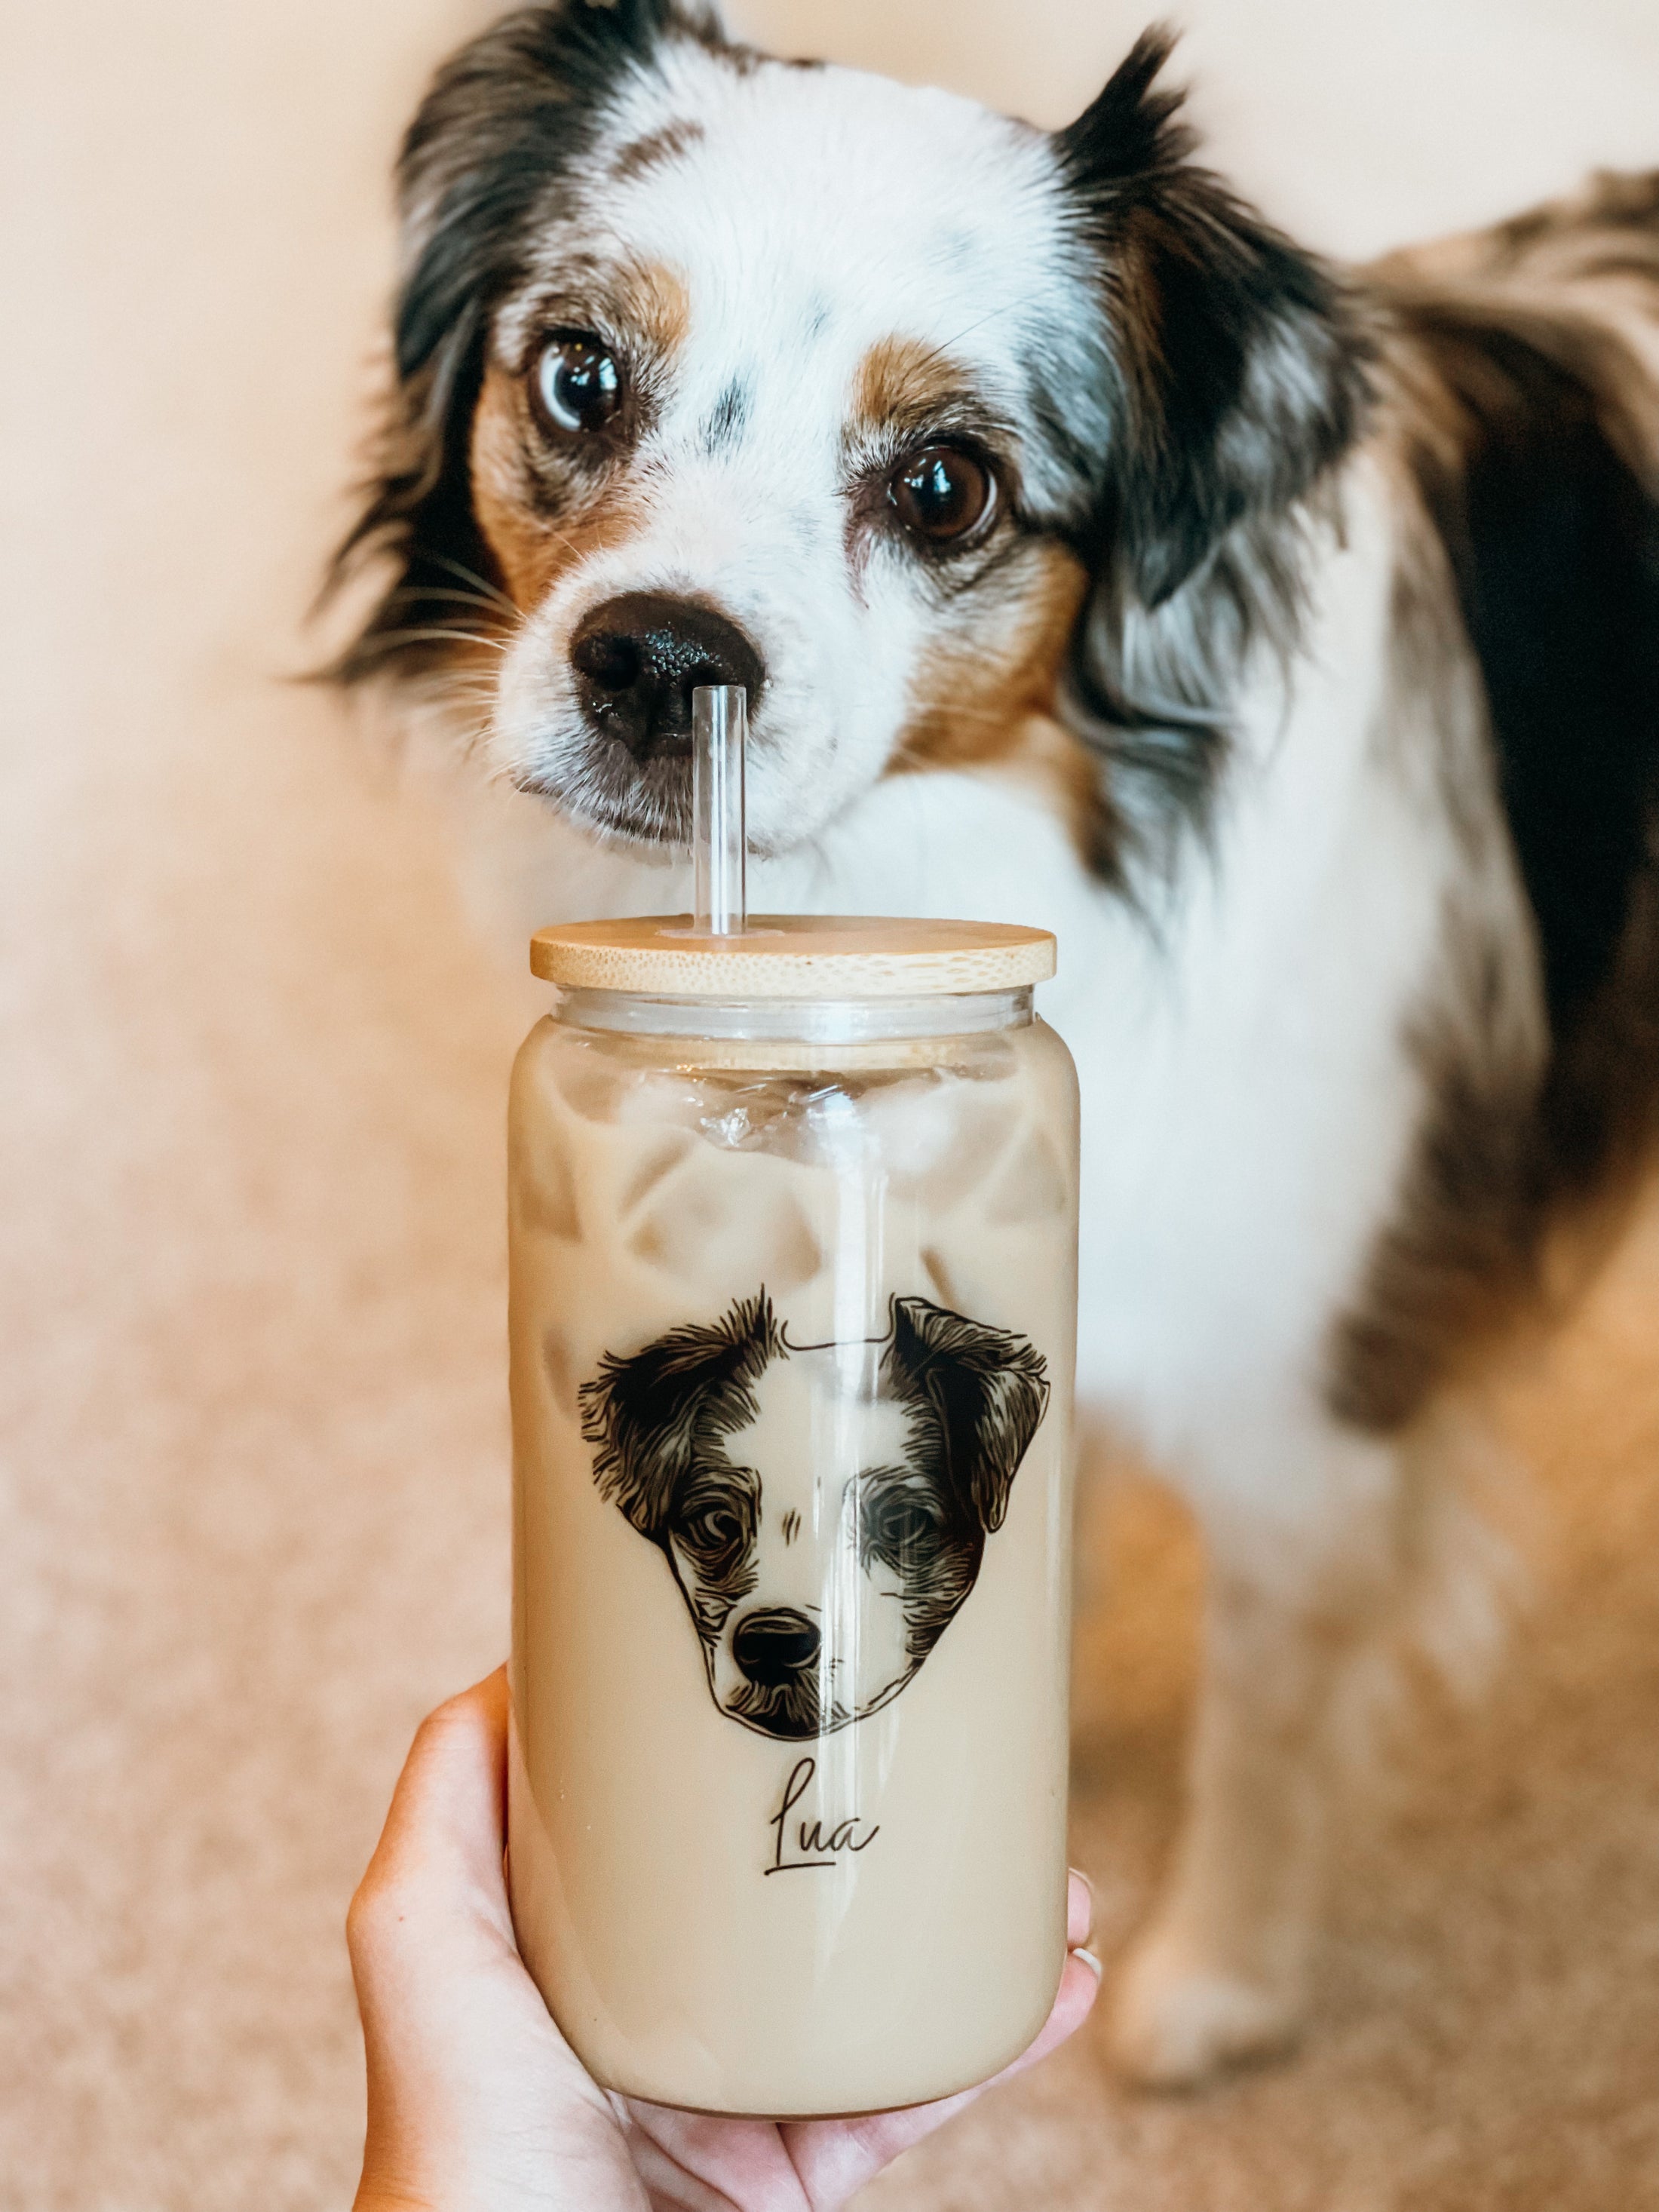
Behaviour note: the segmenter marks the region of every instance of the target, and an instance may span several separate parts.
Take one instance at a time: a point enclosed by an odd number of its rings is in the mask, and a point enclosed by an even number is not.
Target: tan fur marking
[[[538,436],[520,380],[493,364],[486,377],[473,422],[471,456],[474,512],[515,605],[526,613],[540,602],[560,576],[580,562],[626,539],[638,525],[635,506],[621,490],[576,496],[555,520],[539,512],[532,495],[527,442]]]
[[[913,710],[887,772],[896,774],[995,765],[1030,775],[1060,809],[1081,855],[1091,861],[1099,851],[1105,825],[1099,765],[1061,726],[1055,713],[1059,673],[1089,581],[1076,557],[1052,541],[1031,545],[1018,563],[1018,618],[1001,640],[984,641],[984,602],[975,599],[975,641],[945,636],[913,688]]]
[[[686,285],[676,271],[662,264],[647,265],[638,271],[630,291],[630,304],[635,306],[642,331],[661,361],[668,359],[684,345],[690,326],[690,301]]]
[[[872,347],[860,361],[854,382],[851,429],[854,434],[875,432],[896,422],[909,421],[960,397],[963,380],[961,369],[937,349],[913,339],[889,337]]]

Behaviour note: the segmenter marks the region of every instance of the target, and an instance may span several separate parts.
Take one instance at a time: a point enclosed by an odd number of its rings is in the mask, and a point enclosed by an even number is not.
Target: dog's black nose
[[[612,599],[588,614],[575,634],[570,654],[584,710],[595,727],[613,737],[641,762],[690,753],[693,691],[699,685],[739,684],[748,690],[752,706],[766,677],[763,662],[753,644],[734,623],[710,606],[661,595],[635,592]]]
[[[778,1687],[788,1683],[816,1663],[821,1639],[817,1627],[802,1614],[787,1609],[751,1613],[736,1629],[732,1650],[738,1667],[751,1682],[762,1687]]]

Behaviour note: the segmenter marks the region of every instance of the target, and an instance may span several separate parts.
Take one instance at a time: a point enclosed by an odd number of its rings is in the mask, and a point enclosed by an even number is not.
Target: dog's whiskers
[[[504,655],[510,648],[508,643],[498,637],[439,625],[432,625],[378,632],[364,649],[375,654],[393,653],[404,645],[420,642],[469,643]]]
[[[444,601],[481,608],[493,615],[496,610],[496,601],[477,592],[445,586],[410,585],[400,588],[388,594],[384,605],[389,607],[403,602]]]
[[[1039,290],[1003,303],[988,310],[949,338],[921,356],[918,367],[928,368],[942,359],[955,347],[999,317],[1024,309],[1044,296]]]
[[[427,557],[479,589],[490,601],[498,605],[517,623],[522,619],[521,611],[509,597],[477,572],[453,557],[435,551],[428,551]]]

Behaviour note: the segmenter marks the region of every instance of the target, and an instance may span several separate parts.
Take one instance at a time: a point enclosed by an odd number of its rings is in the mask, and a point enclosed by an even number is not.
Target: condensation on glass
[[[1066,1678],[1078,1131],[1075,1078],[1064,1045],[1031,1013],[1031,984],[1052,969],[1053,942],[1040,933],[958,925],[771,921],[718,949],[676,922],[583,925],[537,939],[538,970],[564,987],[517,1059],[511,1113],[512,1385],[515,1460],[510,1875],[520,1943],[563,2031],[602,2083],[663,2103],[775,2116],[865,2111],[942,2095],[988,2075],[1025,2046],[1046,2015],[1065,1962]]]

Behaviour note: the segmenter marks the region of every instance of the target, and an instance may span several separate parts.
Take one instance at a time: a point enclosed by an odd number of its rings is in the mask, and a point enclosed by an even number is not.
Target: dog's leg
[[[1191,2087],[1226,2064],[1270,2055],[1293,2041],[1304,2017],[1310,1953],[1319,1919],[1332,1765],[1329,1728],[1346,1677],[1370,1648],[1398,1575],[1398,1468],[1389,1447],[1337,1432],[1311,1435],[1282,1436],[1277,1481],[1261,1449],[1242,1453],[1255,1480],[1241,1485],[1235,1461],[1224,1498],[1200,1481],[1195,1486],[1210,1551],[1206,1662],[1190,1764],[1187,1820],[1159,1908],[1130,1953],[1118,1990],[1115,2042],[1124,2070],[1149,2087]]]

